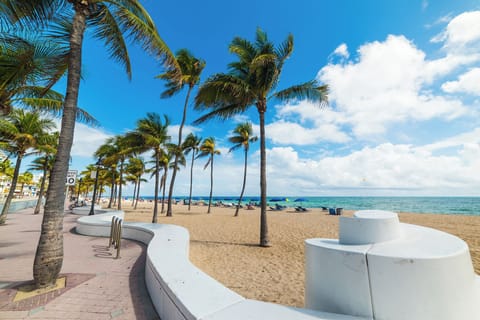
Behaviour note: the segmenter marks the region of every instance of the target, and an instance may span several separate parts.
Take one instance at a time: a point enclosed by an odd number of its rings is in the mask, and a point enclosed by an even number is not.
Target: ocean
[[[480,197],[339,197],[306,197],[287,196],[283,197],[267,197],[269,205],[273,205],[277,203],[280,205],[285,205],[289,207],[301,206],[309,208],[320,208],[324,207],[331,208],[342,208],[346,210],[370,210],[374,209],[398,212],[430,213],[447,214],[474,215],[480,215]],[[237,202],[239,197],[225,196],[214,196],[212,201],[233,202]],[[242,203],[255,202],[259,202],[259,197],[249,196],[245,196]],[[208,201],[209,196],[197,196],[191,198],[197,201],[199,200]],[[147,200],[153,199],[153,196],[144,196],[143,198]],[[188,199],[188,197],[174,197],[178,200],[183,199]]]

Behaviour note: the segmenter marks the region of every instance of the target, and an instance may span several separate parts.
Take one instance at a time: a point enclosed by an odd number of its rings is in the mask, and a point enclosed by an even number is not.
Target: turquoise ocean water
[[[332,208],[343,208],[347,210],[366,210],[370,209],[387,210],[397,212],[432,213],[472,215],[480,215],[480,197],[305,197],[288,196],[284,197],[268,197],[268,201],[269,205],[277,204],[292,207],[300,205],[304,207],[311,208],[331,207]],[[219,196],[215,196],[212,201],[234,202],[238,201],[238,197]],[[242,203],[248,203],[249,201],[258,202],[259,197],[245,196]],[[208,196],[193,197],[194,200],[201,200],[208,201]],[[174,197],[178,200],[187,198],[189,197]],[[143,199],[153,199],[153,197],[148,196]]]

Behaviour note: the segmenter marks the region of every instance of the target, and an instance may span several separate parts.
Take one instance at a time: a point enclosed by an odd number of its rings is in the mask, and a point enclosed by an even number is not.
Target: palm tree
[[[291,55],[293,48],[293,36],[289,35],[285,41],[277,47],[270,41],[264,31],[257,29],[255,42],[253,43],[245,39],[237,37],[232,40],[228,50],[237,56],[238,60],[229,64],[230,73],[214,74],[200,87],[196,97],[195,108],[199,110],[208,110],[210,111],[195,122],[200,123],[213,118],[227,119],[237,114],[245,112],[250,106],[256,106],[259,115],[260,129],[260,177],[261,199],[260,236],[260,246],[266,247],[270,246],[268,232],[266,209],[267,201],[266,164],[265,127],[265,114],[267,110],[267,101],[273,99],[288,101],[294,99],[305,99],[320,102],[320,106],[327,102],[328,86],[320,85],[315,81],[310,81],[278,91],[276,89],[285,60]]]
[[[64,192],[64,180],[67,172],[74,132],[82,62],[81,56],[84,34],[87,27],[93,29],[92,34],[97,38],[104,41],[112,58],[122,64],[125,68],[129,77],[131,77],[131,67],[124,34],[130,35],[133,40],[141,45],[144,50],[162,59],[168,65],[176,65],[173,55],[160,37],[154,24],[147,12],[141,5],[138,0],[121,0],[97,1],[75,0],[68,1],[58,0],[41,0],[35,1],[9,1],[7,6],[3,4],[0,13],[0,19],[6,21],[11,25],[22,24],[33,28],[51,21],[52,17],[67,18],[60,21],[59,25],[68,28],[57,28],[56,37],[63,39],[68,36],[70,46],[67,61],[68,66],[66,95],[63,107],[62,124],[57,155],[52,172],[47,197],[41,235],[39,241],[35,258],[33,271],[36,287],[46,287],[54,284],[60,271],[63,260],[63,238],[62,233]]]
[[[133,177],[133,181],[135,185],[132,200],[132,205],[136,210],[140,192],[140,186],[142,181],[145,182],[146,180],[141,178],[144,173],[146,169],[144,160],[140,157],[136,158],[133,157],[129,159],[129,163],[127,164],[126,171]]]
[[[41,181],[40,185],[39,194],[36,206],[34,210],[34,214],[39,214],[42,202],[43,195],[45,192],[45,188],[46,182],[50,174],[51,169],[52,169],[58,142],[58,132],[55,132],[46,136],[42,144],[38,146],[39,151],[44,155],[39,157],[32,161],[29,168],[32,170],[42,171],[43,172]]]
[[[220,151],[216,149],[215,150],[216,145],[215,138],[213,137],[209,137],[205,139],[200,147],[200,152],[198,156],[198,158],[202,157],[209,156],[209,159],[205,165],[204,168],[205,170],[210,164],[210,191],[208,209],[207,213],[210,213],[213,191],[213,169],[214,155],[219,155]]]
[[[179,129],[179,134],[177,148],[180,149],[182,144],[182,132],[186,119],[188,102],[191,92],[196,84],[198,84],[200,80],[200,75],[206,64],[205,61],[196,58],[186,49],[182,49],[176,52],[176,60],[180,68],[181,76],[179,82],[178,77],[178,72],[175,68],[171,68],[164,73],[158,76],[159,79],[165,80],[167,89],[162,93],[161,97],[164,98],[171,97],[182,90],[186,84],[188,85],[188,89],[184,103],[182,120]],[[174,186],[179,158],[179,153],[176,153],[174,163],[173,171],[170,184],[168,199],[167,216],[172,216],[172,199]]]
[[[46,131],[54,128],[53,120],[41,118],[37,112],[26,112],[21,109],[13,109],[7,117],[0,119],[0,148],[8,152],[16,157],[16,164],[9,192],[0,215],[0,224],[4,224],[11,202],[13,198],[19,175],[20,168],[23,158],[35,152],[29,152],[29,150],[36,147],[41,139],[45,136]]]
[[[20,197],[23,198],[24,194],[24,189],[25,185],[29,186],[30,185],[33,183],[33,175],[31,172],[27,171],[19,175],[17,183],[19,183],[21,184],[20,191]]]
[[[185,155],[186,155],[191,152],[192,152],[191,162],[190,179],[189,198],[188,207],[189,212],[191,208],[192,195],[193,177],[193,173],[194,161],[199,149],[202,139],[203,138],[198,137],[192,133],[190,133],[186,138],[184,142],[183,143],[182,148],[184,151]]]
[[[137,145],[136,151],[144,152],[149,151],[153,151],[154,154],[155,168],[154,172],[155,176],[154,207],[153,212],[152,223],[157,223],[158,209],[158,194],[160,179],[159,175],[160,167],[160,160],[164,152],[164,145],[170,140],[170,136],[168,134],[168,128],[170,121],[168,117],[164,115],[164,124],[159,114],[155,113],[147,113],[147,116],[137,121],[137,127],[134,131],[127,133],[127,137],[132,140],[135,145]]]
[[[239,148],[243,147],[244,151],[244,172],[243,183],[237,207],[234,216],[238,216],[240,207],[244,192],[246,183],[247,171],[247,166],[248,154],[250,143],[255,142],[259,139],[256,135],[252,137],[252,124],[249,122],[239,124],[233,131],[234,135],[229,138],[229,142],[235,145],[228,150],[231,152]]]

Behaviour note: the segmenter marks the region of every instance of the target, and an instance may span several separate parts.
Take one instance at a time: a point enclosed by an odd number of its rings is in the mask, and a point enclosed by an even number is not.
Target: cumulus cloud
[[[340,56],[340,57],[349,58],[349,54],[347,45],[344,43],[343,43],[337,47],[334,51],[333,54]]]
[[[476,159],[480,158],[480,140],[478,132],[469,132],[456,137],[428,145],[416,147],[412,145],[385,143],[372,147],[365,147],[344,156],[332,156],[316,160],[303,158],[291,147],[275,148],[268,150],[268,173],[269,185],[273,185],[277,194],[317,195],[322,194],[346,194],[369,195],[393,194],[397,191],[431,195],[438,194],[477,194],[476,187],[480,182],[480,178],[477,173],[480,168],[480,162]],[[448,147],[456,146],[455,151],[448,155],[437,154],[433,151]],[[466,143],[462,138],[468,138]]]
[[[474,68],[459,76],[457,80],[445,82],[442,86],[442,88],[445,92],[452,93],[467,93],[475,95],[480,95],[480,68]]]
[[[113,134],[107,132],[100,128],[93,128],[81,123],[76,123],[75,127],[75,131],[73,143],[71,152],[71,156],[88,157],[92,157],[92,156],[99,146],[105,143],[105,140],[113,136]]]
[[[456,52],[461,51],[466,51],[477,50],[480,46],[480,11],[471,11],[469,12],[465,12],[453,18],[448,24],[445,30],[433,38],[431,42],[442,42],[447,50]]]
[[[353,134],[358,138],[367,139],[384,133],[393,123],[401,123],[409,120],[422,121],[438,118],[450,120],[467,113],[467,109],[460,100],[435,94],[426,86],[441,74],[451,70],[452,66],[441,69],[442,63],[452,65],[451,60],[428,61],[424,52],[419,49],[410,41],[403,36],[395,36],[391,35],[383,42],[377,41],[365,44],[358,49],[358,60],[344,64],[330,64],[320,70],[317,78],[330,86],[330,99],[336,106],[338,117],[351,126]],[[436,67],[432,68],[432,62],[436,62]]]

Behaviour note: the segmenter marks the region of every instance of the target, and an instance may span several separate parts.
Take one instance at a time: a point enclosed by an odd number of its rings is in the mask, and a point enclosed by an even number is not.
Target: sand
[[[259,247],[259,209],[251,210],[241,209],[239,217],[233,217],[234,208],[212,207],[212,213],[207,214],[207,206],[192,206],[190,213],[186,205],[173,205],[173,217],[167,217],[159,212],[158,222],[184,226],[189,230],[191,238],[190,259],[196,266],[234,291],[248,298],[300,307],[304,307],[304,240],[308,238],[338,238],[338,216],[331,216],[319,209],[313,209],[306,213],[296,213],[292,208],[282,212],[268,211],[268,225],[271,245],[268,249]],[[465,240],[469,246],[476,274],[480,273],[480,216],[399,213],[401,222],[427,226],[453,234]],[[139,203],[137,210],[133,210],[129,202],[124,202],[122,208],[126,213],[125,220],[151,222],[153,204],[148,202]],[[343,215],[352,215],[353,211],[346,210]]]

